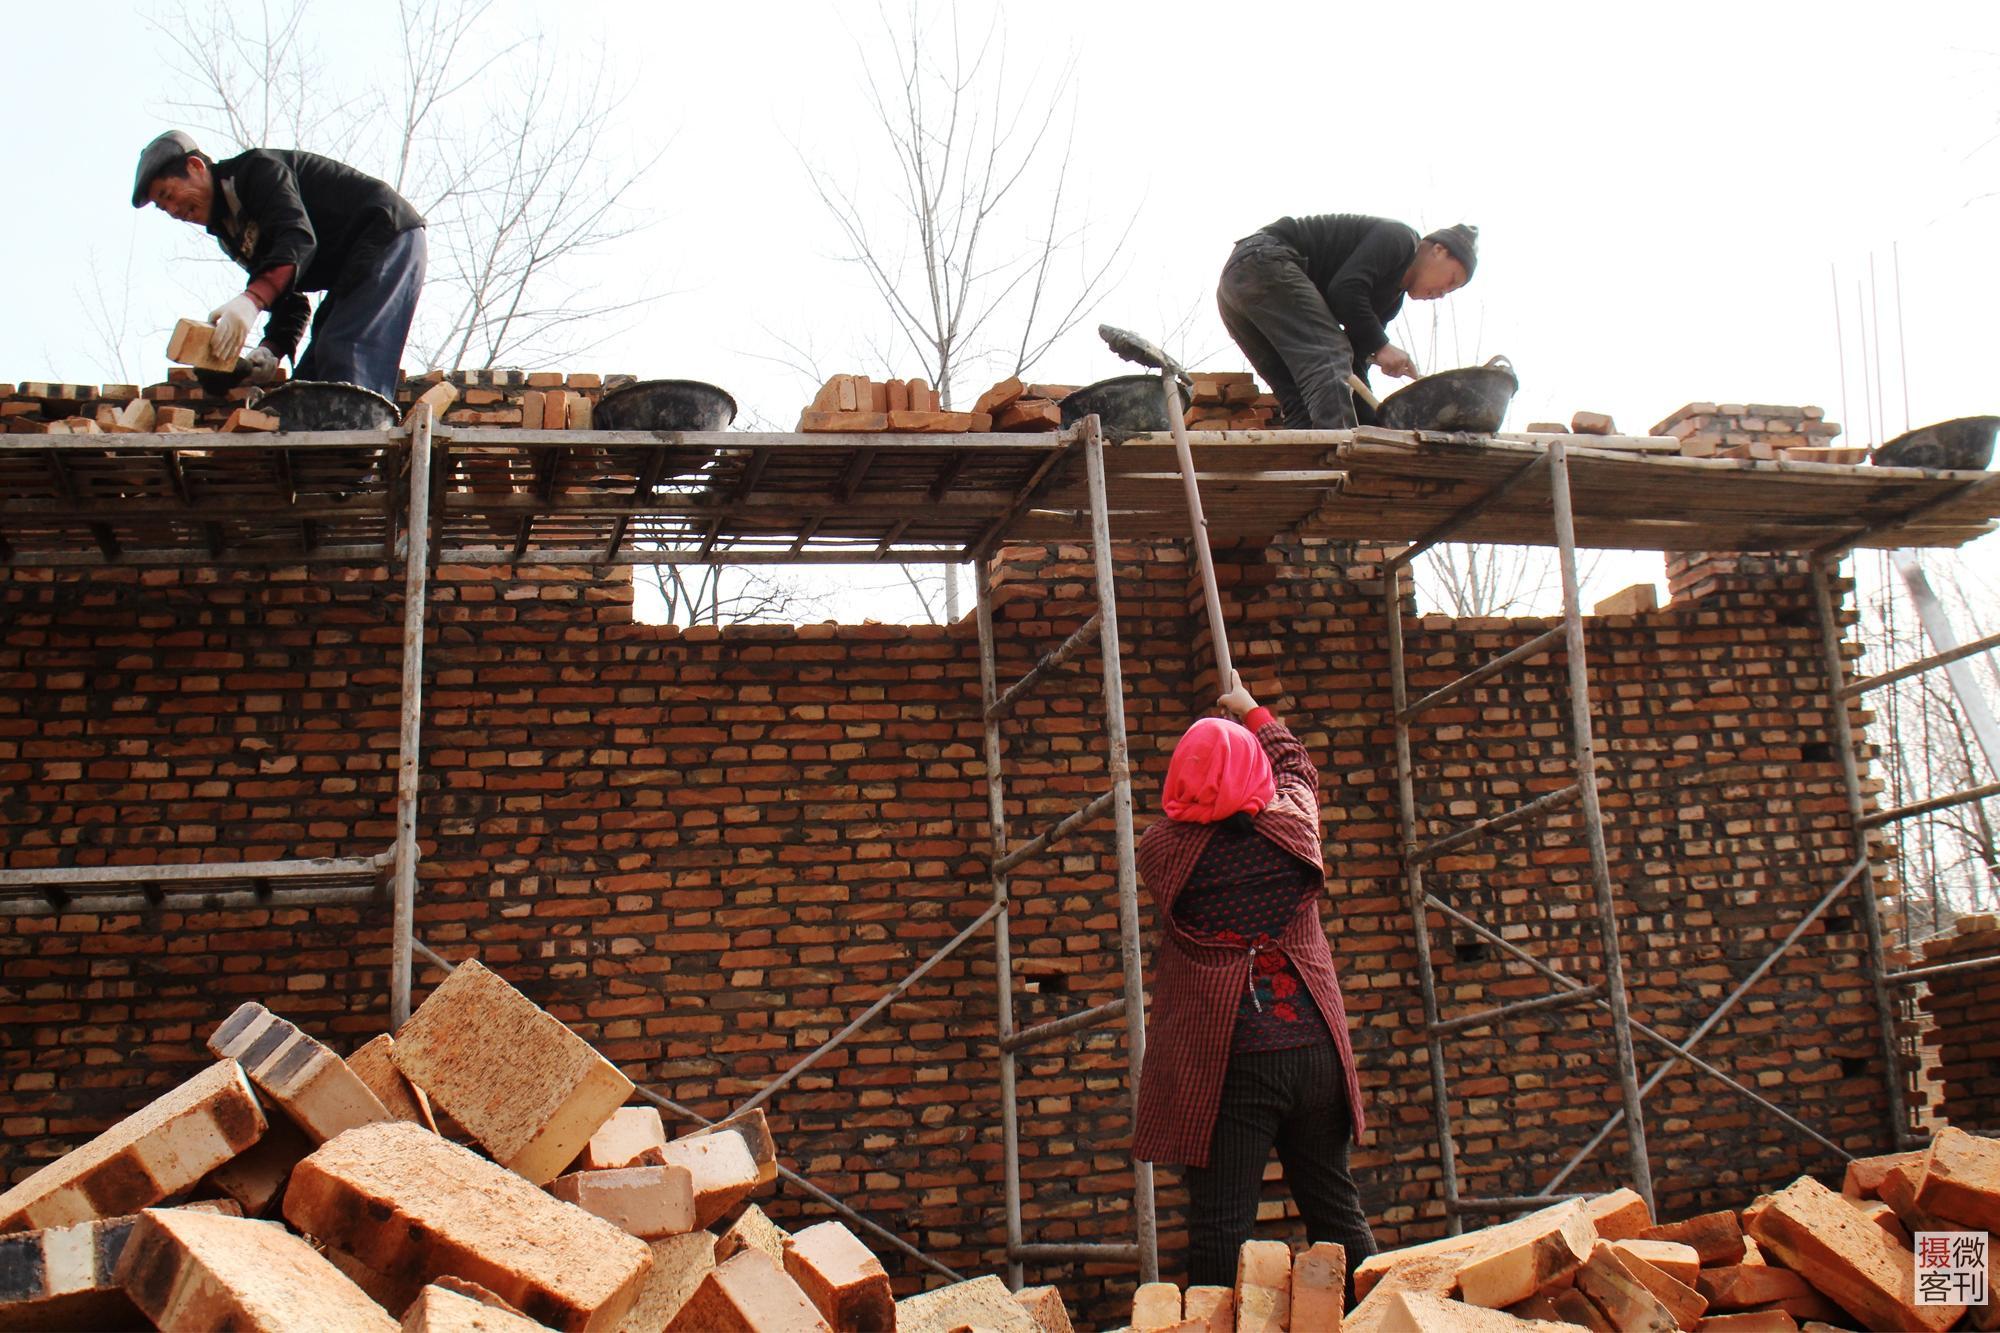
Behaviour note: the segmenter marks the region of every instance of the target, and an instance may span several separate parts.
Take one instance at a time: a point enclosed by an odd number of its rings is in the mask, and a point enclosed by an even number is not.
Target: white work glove
[[[265,385],[275,381],[279,371],[279,359],[269,347],[260,344],[249,349],[243,356],[249,368],[248,382],[258,385]]]
[[[255,301],[247,292],[242,292],[210,313],[210,320],[215,325],[211,343],[211,354],[218,360],[232,362],[239,356],[260,310]]]

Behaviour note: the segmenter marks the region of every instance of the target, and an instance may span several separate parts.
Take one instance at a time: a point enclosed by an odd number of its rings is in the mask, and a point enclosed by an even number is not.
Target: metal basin
[[[590,418],[594,429],[616,431],[712,432],[726,430],[736,415],[737,405],[731,396],[716,386],[696,381],[662,379],[641,381],[603,394]],[[717,452],[710,448],[670,449],[663,460],[650,459],[652,451],[616,448],[603,451],[600,481],[644,477],[656,460],[661,482],[699,472]]]
[[[1913,430],[1895,438],[1874,451],[1870,460],[1874,465],[1949,470],[1981,470],[1989,467],[1994,451],[1996,431],[2000,429],[2000,416],[1983,415],[1954,419]]]
[[[400,416],[394,404],[375,392],[352,384],[332,382],[289,381],[252,396],[253,407],[276,414],[283,432],[387,429],[399,424]]]
[[[1388,429],[1491,433],[1498,430],[1520,383],[1507,360],[1498,357],[1483,366],[1453,369],[1426,376],[1383,399],[1376,414],[1377,424]]]
[[[631,384],[603,394],[592,414],[592,427],[602,430],[662,431],[722,431],[730,425],[738,409],[733,397],[715,386],[699,382],[679,380],[651,380]]]
[[[1077,389],[1062,400],[1060,406],[1062,426],[1069,427],[1091,414],[1099,416],[1101,429],[1107,438],[1120,438],[1140,434],[1171,430],[1159,374],[1142,374],[1113,377]],[[1190,407],[1191,397],[1185,386],[1178,386],[1183,413]]]

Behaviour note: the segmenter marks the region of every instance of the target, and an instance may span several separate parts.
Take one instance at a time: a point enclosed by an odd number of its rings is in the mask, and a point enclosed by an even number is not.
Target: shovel
[[[1192,540],[1202,578],[1213,653],[1220,690],[1230,689],[1234,677],[1230,650],[1208,536],[1208,526],[1203,509],[1180,400],[1179,385],[1192,383],[1182,368],[1158,346],[1130,332],[1107,325],[1099,325],[1099,333],[1113,352],[1123,359],[1161,372],[1162,389],[1192,524]]]

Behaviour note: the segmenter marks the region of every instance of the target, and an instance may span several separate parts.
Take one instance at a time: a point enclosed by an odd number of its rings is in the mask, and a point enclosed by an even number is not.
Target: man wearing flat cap
[[[283,358],[293,355],[311,317],[312,339],[292,372],[297,379],[353,383],[392,398],[426,265],[425,221],[394,188],[339,162],[299,150],[253,149],[220,161],[208,157],[185,132],[171,131],[150,141],[140,156],[132,194],[133,208],[151,204],[179,220],[203,227],[251,277],[245,289],[212,311],[214,356],[225,361],[242,355],[253,383],[269,383]],[[269,312],[261,341],[245,353],[244,346],[259,311]],[[324,293],[314,314],[308,292]]]
[[[1396,377],[1415,377],[1419,372],[1408,353],[1390,343],[1385,329],[1407,297],[1434,301],[1465,285],[1477,264],[1477,228],[1462,223],[1422,236],[1402,222],[1362,215],[1333,214],[1282,218],[1239,241],[1224,267],[1217,295],[1224,326],[1280,402],[1280,425],[1287,429],[1347,429],[1358,424],[1348,376],[1357,372],[1364,380],[1371,364]]]

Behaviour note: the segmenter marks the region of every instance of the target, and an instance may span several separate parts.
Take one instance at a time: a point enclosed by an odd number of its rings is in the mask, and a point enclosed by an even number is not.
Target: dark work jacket
[[[391,186],[337,161],[299,150],[253,149],[214,164],[215,201],[208,227],[224,251],[254,277],[288,263],[296,268],[289,286],[273,301],[262,342],[280,357],[294,353],[311,311],[304,292],[325,291],[340,295],[373,269],[383,248],[398,233],[426,225],[422,216]]]
[[[1386,328],[1404,302],[1403,280],[1416,253],[1418,238],[1414,229],[1397,221],[1353,214],[1329,214],[1282,218],[1261,230],[1282,239],[1301,256],[1307,275],[1321,293],[1351,343],[1359,366],[1389,343]]]
[[[1241,997],[1254,962],[1247,945],[1217,943],[1194,936],[1172,912],[1218,825],[1165,819],[1148,827],[1137,848],[1138,869],[1161,923],[1131,1152],[1139,1160],[1207,1166]],[[1272,804],[1254,818],[1255,831],[1312,869],[1324,884],[1316,772],[1306,748],[1283,723],[1265,716],[1255,734],[1274,766],[1275,792]],[[1366,1125],[1355,1062],[1336,970],[1315,895],[1301,901],[1275,947],[1291,961],[1328,1025],[1340,1058],[1357,1142]]]

